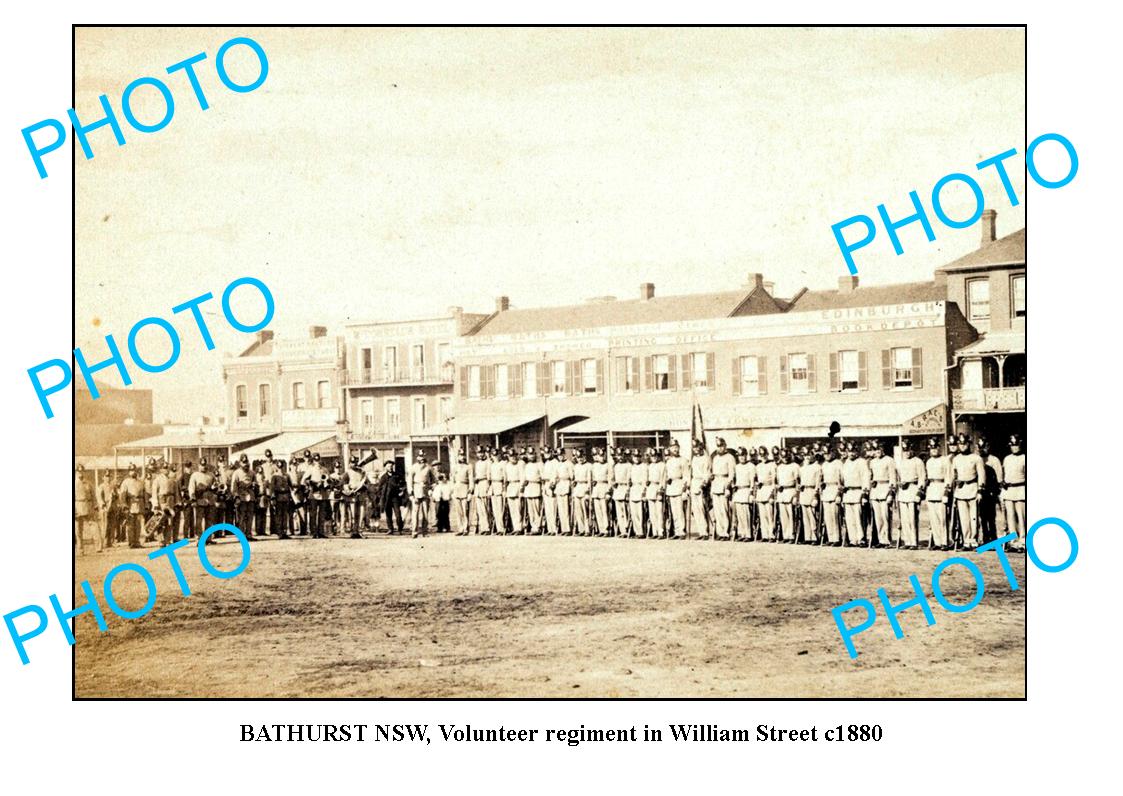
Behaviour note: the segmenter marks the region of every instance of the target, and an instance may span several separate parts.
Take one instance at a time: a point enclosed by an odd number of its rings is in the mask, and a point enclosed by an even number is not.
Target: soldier
[[[139,478],[136,466],[130,465],[126,478],[122,482],[119,489],[119,494],[126,517],[129,548],[141,548],[140,537],[143,527],[143,507],[145,491],[143,484]]]
[[[876,441],[870,441],[871,460],[870,471],[872,484],[870,495],[878,545],[886,548],[897,541],[897,535],[892,526],[892,507],[898,482],[896,466],[894,460],[884,452],[882,444]]]
[[[475,450],[475,460],[472,466],[473,473],[470,522],[477,535],[484,534],[489,534],[491,530],[488,492],[490,488],[489,463],[487,450],[482,446],[477,446]]]
[[[900,465],[898,498],[901,527],[899,539],[903,547],[908,550],[916,550],[918,545],[919,506],[924,494],[926,479],[926,467],[921,460],[913,456],[911,441],[904,439],[901,444],[902,461]]]
[[[151,503],[153,514],[161,515],[163,519],[162,526],[163,537],[162,541],[165,546],[176,541],[176,505],[178,489],[178,482],[172,476],[172,467],[165,463],[158,470],[152,480]]]
[[[388,460],[384,463],[383,471],[378,480],[376,505],[378,514],[384,515],[387,527],[387,532],[392,535],[397,532],[404,534],[405,530],[400,510],[403,485],[394,461]]]
[[[356,497],[360,506],[360,510],[366,514],[365,527],[373,532],[378,530],[379,520],[382,516],[382,510],[378,485],[385,467],[379,463],[377,452],[372,449],[367,456],[360,459],[359,466],[365,477],[365,490]]]
[[[489,491],[488,495],[491,507],[491,518],[493,525],[493,534],[506,534],[506,516],[505,501],[506,479],[506,462],[501,450],[492,447],[489,451]]]
[[[1000,495],[1004,478],[1002,462],[990,452],[989,443],[985,438],[979,437],[976,444],[978,454],[984,465],[984,480],[980,482],[978,509],[981,536],[980,543],[986,543],[998,539],[996,517],[1000,502]]]
[[[628,470],[629,486],[628,490],[629,518],[632,536],[636,538],[646,538],[646,524],[644,520],[644,502],[646,494],[648,466],[639,450],[634,448],[629,451],[631,460]]]
[[[233,509],[233,498],[231,490],[231,479],[233,468],[225,459],[220,459],[215,477],[215,486],[216,522],[232,524],[236,522]]]
[[[689,470],[687,462],[681,457],[679,444],[676,440],[672,440],[667,450],[665,460],[667,485],[666,490],[666,496],[670,512],[670,524],[675,539],[686,539],[686,502],[688,489],[687,480]]]
[[[626,538],[630,536],[629,489],[631,463],[626,449],[618,447],[613,448],[611,473],[612,481],[612,498],[614,509],[614,531],[617,538]]]
[[[1017,532],[1017,541],[1011,545],[1014,550],[1025,551],[1026,531],[1025,494],[1026,486],[1026,457],[1022,450],[1021,438],[1015,434],[1010,437],[1008,442],[1010,452],[1003,461],[1003,485],[1002,499],[1005,511],[1006,523],[1006,533]]]
[[[271,478],[266,482],[266,492],[269,500],[270,518],[270,532],[276,534],[279,539],[288,539],[291,533],[291,508],[292,504],[291,489],[285,462],[281,461],[273,469]]]
[[[515,534],[523,533],[523,526],[521,506],[521,501],[524,483],[524,465],[519,460],[518,454],[514,447],[510,447],[507,452],[507,461],[504,467],[504,478],[506,505],[510,526],[510,533]]]
[[[366,491],[367,473],[361,466],[358,455],[352,455],[349,460],[348,467],[341,490],[342,503],[344,512],[344,523],[350,531],[350,538],[362,538],[361,529],[365,523],[364,510],[362,497]]]
[[[778,505],[782,539],[783,543],[793,544],[798,541],[795,534],[795,506],[798,496],[799,465],[792,461],[791,453],[787,447],[780,449],[780,462],[776,469],[777,492],[776,499]]]
[[[814,451],[805,446],[799,449],[804,462],[799,471],[800,492],[799,499],[802,515],[803,538],[805,543],[819,543],[821,530],[819,526],[818,513],[823,485],[822,467],[815,459],[816,455]]]
[[[645,499],[647,503],[647,513],[651,538],[665,538],[666,534],[664,500],[667,483],[666,465],[662,457],[660,448],[651,448],[647,471],[647,486],[645,492]]]
[[[775,447],[770,451],[762,445],[758,450],[758,456],[760,460],[756,466],[756,476],[757,486],[755,496],[757,508],[760,535],[762,540],[770,543],[777,542],[776,532],[776,515],[777,461],[779,450]]]
[[[454,519],[457,528],[456,535],[461,536],[467,536],[470,529],[470,502],[474,487],[474,468],[468,463],[465,450],[461,447],[457,452],[457,460],[451,469],[452,496]]]
[[[965,550],[974,550],[978,545],[978,499],[980,486],[986,477],[984,463],[979,455],[971,452],[969,438],[961,434],[956,441],[960,452],[952,458],[952,466],[954,473],[954,496],[959,524]]]
[[[97,504],[97,500],[93,486],[87,478],[83,464],[77,464],[75,475],[75,538],[79,555],[86,553],[90,544],[99,552],[102,551],[101,534],[94,519],[94,514]],[[92,527],[93,532],[89,533]]]
[[[738,450],[738,462],[734,470],[733,501],[735,525],[735,538],[739,541],[744,542],[751,541],[752,535],[750,508],[753,497],[753,488],[756,476],[756,467],[750,460],[750,452],[743,447]]]
[[[591,467],[583,450],[577,450],[577,461],[573,468],[572,511],[575,527],[575,531],[578,535],[587,536],[590,532],[590,499],[593,482]]]
[[[114,472],[102,480],[97,488],[96,495],[104,546],[106,549],[112,547],[116,540],[119,522],[117,503],[118,480]]]
[[[592,502],[596,525],[596,536],[606,537],[610,535],[609,514],[609,502],[611,490],[611,467],[606,461],[606,453],[604,449],[593,448],[593,462],[591,466],[592,490]]]
[[[824,461],[821,467],[822,483],[823,483],[820,502],[827,543],[836,547],[842,544],[840,516],[842,495],[842,463],[839,459],[835,445],[830,443],[823,445]]]
[[[924,497],[928,507],[930,540],[929,546],[937,550],[948,550],[947,525],[948,520],[947,503],[950,487],[954,479],[950,456],[942,456],[940,452],[941,446],[938,438],[932,437],[928,444],[929,455],[925,465]]]
[[[190,475],[188,482],[188,498],[194,504],[196,525],[194,536],[201,537],[202,533],[213,524],[216,515],[215,496],[215,476],[209,471],[207,459],[201,458],[199,464],[199,468]],[[213,536],[207,539],[207,544],[213,544]]]
[[[714,533],[717,539],[730,540],[730,499],[736,460],[727,447],[724,439],[719,437],[716,440],[716,449],[711,464],[710,496],[712,507]]]
[[[230,490],[234,498],[236,518],[234,523],[246,536],[247,540],[254,541],[253,524],[253,516],[255,499],[253,475],[248,471],[249,467],[248,459],[243,453],[231,475]]]
[[[712,477],[712,462],[705,449],[701,440],[694,440],[690,462],[690,516],[691,534],[694,539],[708,539],[710,535],[709,513],[707,508],[708,490]]]
[[[411,466],[407,483],[407,493],[409,497],[411,506],[411,526],[412,538],[417,538],[419,531],[422,536],[426,536],[428,532],[429,518],[430,492],[435,480],[432,467],[428,464],[426,455],[423,451],[418,453],[416,462]]]
[[[554,451],[558,461],[554,491],[556,508],[558,516],[558,531],[560,535],[572,536],[571,513],[571,498],[574,476],[574,465],[563,448],[558,448]]]
[[[523,491],[526,532],[531,535],[540,535],[542,531],[542,485],[544,464],[540,461],[538,450],[531,446],[526,448],[525,461],[523,465],[523,478],[524,482]]]
[[[549,446],[542,446],[540,453],[543,461],[541,473],[542,485],[542,505],[545,527],[544,532],[555,537],[558,533],[558,521],[557,500],[555,493],[558,474],[558,462],[554,452]]]
[[[871,483],[871,477],[868,461],[863,457],[859,457],[859,451],[853,442],[847,442],[845,448],[847,459],[842,465],[841,471],[843,491],[843,502],[847,535],[851,546],[863,545],[862,509],[863,503],[867,502]]]
[[[346,524],[345,512],[345,504],[343,490],[346,480],[346,476],[342,468],[341,462],[337,459],[333,464],[331,471],[327,475],[328,490],[327,491],[329,526],[333,535],[341,532]]]

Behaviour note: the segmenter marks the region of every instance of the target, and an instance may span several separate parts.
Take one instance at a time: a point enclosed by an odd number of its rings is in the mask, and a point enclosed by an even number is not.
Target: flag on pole
[[[695,400],[693,404],[691,427],[691,432],[692,442],[698,441],[702,443],[703,448],[708,450],[708,446],[706,441],[704,423],[700,404]]]

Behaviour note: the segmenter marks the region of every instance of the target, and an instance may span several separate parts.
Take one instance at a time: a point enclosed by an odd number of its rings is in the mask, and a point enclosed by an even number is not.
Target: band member
[[[778,505],[782,538],[783,543],[793,543],[797,541],[795,534],[795,507],[798,496],[799,465],[793,462],[790,450],[786,447],[780,450],[780,461],[776,469],[777,490],[776,499]]]
[[[518,454],[514,447],[510,447],[507,453],[507,461],[504,467],[504,477],[506,505],[511,534],[520,534],[524,532],[521,505],[522,493],[525,481],[523,464],[519,459]]]
[[[501,456],[501,451],[493,448],[490,452],[490,482],[489,495],[492,512],[492,520],[494,524],[494,534],[506,534],[506,508],[505,504],[506,482],[506,463]]]
[[[932,437],[928,444],[929,455],[925,465],[925,476],[924,496],[928,509],[930,532],[930,546],[938,550],[948,550],[947,525],[948,518],[947,505],[949,490],[954,479],[950,456],[940,455],[941,446],[938,438]]]
[[[712,506],[714,535],[719,539],[730,539],[730,499],[736,459],[726,446],[725,439],[718,437],[716,441],[716,448],[711,465],[710,497]]]
[[[126,517],[129,548],[141,548],[140,538],[143,528],[143,506],[145,494],[144,486],[139,477],[135,466],[130,466],[126,477],[122,482],[119,488],[119,494]]]
[[[846,530],[849,542],[853,547],[863,544],[862,510],[863,504],[867,502],[871,483],[871,476],[867,460],[859,455],[858,448],[851,442],[846,442],[845,449],[847,458],[841,469]]]
[[[167,545],[175,541],[173,537],[175,533],[174,520],[176,516],[175,506],[178,489],[178,484],[171,476],[171,467],[167,464],[157,467],[157,471],[152,479],[150,498],[153,515],[160,515],[163,519],[162,528],[163,544]]]
[[[255,506],[254,481],[249,469],[248,460],[243,453],[231,475],[230,489],[235,501],[235,524],[246,536],[247,540],[254,540],[253,525],[253,517]]]
[[[404,533],[405,529],[401,514],[402,493],[405,487],[393,460],[387,460],[383,467],[383,471],[378,480],[377,497],[377,505],[379,514],[384,515],[388,534]]]
[[[892,526],[892,514],[891,509],[898,483],[897,471],[894,460],[884,452],[883,446],[879,442],[871,441],[870,448],[872,461],[870,466],[871,482],[870,501],[872,506],[878,546],[886,547],[897,541],[897,535]]]
[[[411,467],[407,484],[407,490],[411,505],[411,524],[412,538],[417,538],[419,531],[422,536],[427,535],[430,503],[430,491],[434,483],[434,472],[428,463],[426,454],[422,451],[418,453],[417,460]]]
[[[305,505],[310,533],[313,538],[324,538],[323,524],[325,518],[324,511],[327,495],[327,471],[322,465],[318,454],[313,454],[310,463],[304,466],[301,483],[305,490]]]
[[[1023,452],[1021,440],[1018,435],[1012,435],[1008,442],[1010,452],[1003,461],[1003,485],[1002,499],[1005,511],[1006,523],[1006,533],[1017,532],[1018,541],[1011,546],[1015,549],[1024,550],[1026,538],[1026,514],[1025,509],[1026,487],[1026,457]]]
[[[610,532],[609,517],[609,503],[611,488],[611,467],[606,461],[605,451],[600,448],[593,448],[593,462],[591,466],[592,488],[592,501],[596,525],[596,535],[604,537],[608,536]]]
[[[560,535],[572,535],[571,512],[571,497],[574,475],[574,465],[563,448],[559,448],[555,451],[557,458],[557,475],[554,490],[555,500],[558,519],[558,531]]]
[[[653,448],[650,452],[647,475],[647,486],[645,495],[651,538],[665,538],[666,534],[664,502],[667,480],[666,465],[662,458],[660,448]]]
[[[770,451],[762,445],[758,450],[759,461],[756,466],[756,476],[757,486],[755,495],[758,517],[760,536],[763,541],[770,542],[776,542],[776,511],[777,467],[778,449],[774,448]]]
[[[977,509],[979,489],[985,478],[985,471],[983,462],[979,455],[970,451],[970,443],[966,435],[958,435],[957,444],[960,451],[951,461],[955,479],[954,496],[965,550],[972,550],[978,546],[978,516]]]
[[[97,502],[94,487],[87,477],[83,465],[79,464],[76,468],[75,477],[75,538],[79,555],[86,553],[91,546],[98,552],[102,550],[101,533],[94,518]]]
[[[1004,477],[1002,462],[990,452],[989,443],[985,438],[980,437],[977,441],[977,452],[983,463],[985,479],[980,482],[978,512],[981,538],[979,543],[985,543],[998,539],[996,519]]]
[[[926,480],[926,469],[924,463],[913,455],[911,442],[906,439],[901,442],[901,454],[902,458],[899,469],[899,480],[898,499],[900,511],[900,540],[903,547],[909,550],[918,549],[919,505],[923,497]]]
[[[491,533],[490,511],[489,506],[490,474],[490,464],[487,450],[481,446],[477,446],[475,452],[476,459],[472,466],[473,470],[472,505],[471,524],[477,535]]]
[[[804,461],[799,471],[800,494],[799,499],[802,514],[803,540],[808,543],[818,542],[821,531],[818,519],[818,512],[823,483],[822,467],[815,459],[815,453],[805,446],[799,450]]]
[[[115,473],[102,480],[96,491],[97,502],[101,524],[101,529],[105,548],[110,548],[117,540],[117,535],[119,527],[118,494],[119,482]]]
[[[231,487],[231,478],[233,471],[232,463],[228,463],[225,459],[220,459],[215,477],[216,522],[223,523],[235,524],[234,503]]]
[[[474,467],[467,462],[466,451],[461,447],[457,452],[457,460],[451,469],[452,498],[454,519],[457,535],[466,536],[470,528],[470,504],[474,486]]]
[[[365,509],[362,497],[366,493],[367,473],[362,469],[358,456],[351,455],[341,490],[341,500],[344,514],[343,523],[349,530],[351,538],[362,538],[361,530],[365,524]]]
[[[631,463],[625,449],[617,447],[613,449],[612,482],[613,482],[612,497],[615,510],[615,533],[617,538],[627,538],[630,534],[631,526],[629,510],[629,491]]]
[[[822,482],[823,484],[820,502],[827,543],[833,546],[840,546],[842,542],[841,532],[842,466],[835,444],[828,443],[824,448],[824,461],[821,467]]]
[[[343,490],[346,478],[340,461],[336,460],[327,477],[328,488],[327,492],[329,524],[332,533],[338,534],[345,525],[345,510]]]
[[[188,497],[195,507],[195,517],[197,524],[194,535],[199,538],[214,522],[216,515],[215,496],[216,498],[215,486],[216,478],[208,469],[207,459],[203,458],[199,461],[198,470],[191,474],[188,483]],[[212,536],[207,539],[207,544],[212,544],[214,540]]]
[[[696,539],[708,539],[710,534],[709,514],[707,506],[708,492],[712,476],[712,463],[710,458],[707,454],[701,440],[694,440],[690,462],[690,485],[691,535]]]
[[[307,490],[303,482],[304,469],[311,464],[310,453],[305,451],[308,460],[302,459],[294,462],[287,472],[290,483],[290,492],[292,500],[294,535],[300,533],[305,535],[309,534],[307,496]]]
[[[573,479],[572,502],[576,531],[578,535],[586,536],[590,534],[590,497],[593,483],[592,478],[591,466],[583,450],[577,450],[577,462],[573,468]]]
[[[288,539],[291,533],[292,501],[291,485],[288,475],[285,462],[281,461],[276,466],[270,479],[266,484],[266,488],[270,506],[270,532],[275,534],[281,539]]]
[[[753,497],[753,489],[756,477],[756,467],[750,460],[749,450],[743,447],[738,450],[738,462],[735,468],[733,490],[733,502],[735,525],[735,538],[739,541],[746,542],[752,540],[752,532],[750,508]]]
[[[361,511],[366,513],[366,520],[365,527],[373,532],[379,529],[379,521],[383,514],[381,505],[379,483],[385,467],[378,459],[377,452],[372,449],[367,456],[360,459],[359,466],[365,474],[365,492],[359,495],[359,500]]]
[[[670,517],[674,538],[679,539],[685,538],[686,532],[686,507],[688,467],[686,462],[680,455],[680,447],[677,441],[672,440],[665,459],[667,481],[666,494],[670,509]]]

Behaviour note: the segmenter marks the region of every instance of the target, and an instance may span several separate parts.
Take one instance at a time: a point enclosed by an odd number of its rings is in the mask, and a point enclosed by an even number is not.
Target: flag
[[[708,449],[705,436],[705,431],[701,407],[696,399],[693,404],[691,427],[691,432],[692,442],[700,441],[704,449]]]

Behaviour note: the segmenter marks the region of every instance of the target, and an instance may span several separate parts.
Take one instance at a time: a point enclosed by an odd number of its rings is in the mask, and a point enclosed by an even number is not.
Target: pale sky
[[[830,224],[885,203],[896,218],[911,213],[907,192],[915,188],[928,206],[932,185],[953,170],[977,175],[1003,236],[1025,225],[1022,156],[1010,161],[1014,186],[1023,203],[1012,209],[992,171],[975,173],[974,163],[1012,147],[1025,152],[1023,30],[781,29],[239,29],[77,30],[76,62],[78,118],[99,118],[98,94],[107,93],[118,110],[123,87],[140,75],[164,77],[175,95],[175,115],[166,129],[146,135],[123,126],[128,145],[117,148],[107,127],[90,134],[95,159],[76,161],[76,340],[93,362],[108,331],[123,345],[132,324],[209,290],[217,295],[237,276],[255,275],[271,287],[277,303],[274,331],[301,334],[312,323],[340,331],[347,320],[433,317],[452,305],[487,313],[503,293],[518,307],[574,303],[593,296],[635,297],[640,282],[655,282],[657,295],[733,289],[758,270],[786,297],[801,287],[830,288],[846,272]],[[156,420],[221,413],[221,350],[237,351],[250,341],[211,316],[219,351],[206,352],[189,318],[173,320],[185,339],[180,361],[165,374],[137,374],[136,384],[156,390]],[[914,224],[901,232],[906,254],[895,257],[885,234],[855,255],[863,285],[927,279],[934,268],[978,247],[978,229],[950,230],[934,219],[934,244]],[[234,36],[250,36],[264,47],[271,68],[264,86],[243,95],[225,89],[213,69],[218,46]],[[209,55],[196,69],[211,109],[201,111],[183,75],[167,76],[164,68],[202,50]],[[228,69],[240,83],[256,76],[251,51],[240,46],[230,51]],[[164,112],[158,93],[144,89],[134,95],[134,112],[151,123]],[[947,190],[944,206],[956,218],[971,214],[970,194]]]

